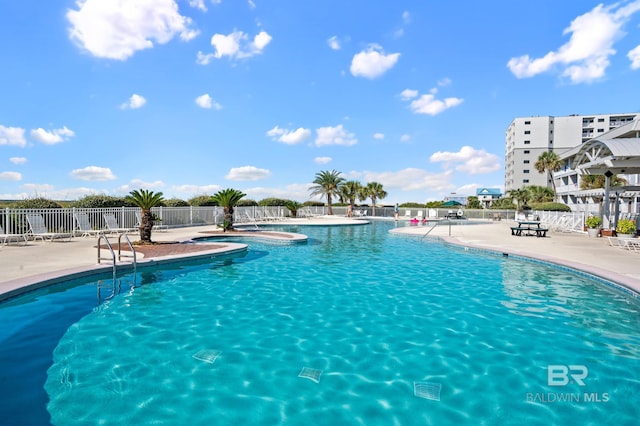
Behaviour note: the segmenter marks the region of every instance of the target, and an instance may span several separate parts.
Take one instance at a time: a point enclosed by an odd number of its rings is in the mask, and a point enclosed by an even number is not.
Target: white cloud
[[[393,67],[397,63],[400,53],[386,54],[381,46],[372,43],[368,48],[354,55],[351,65],[350,70],[353,76],[358,77],[364,77],[370,79],[374,79],[381,76]]]
[[[198,96],[195,100],[196,104],[202,108],[209,109],[213,108],[214,109],[218,110],[222,109],[222,106],[217,102],[212,99],[210,95],[206,94],[202,94],[204,95]]]
[[[189,6],[200,10],[204,12],[208,11],[204,0],[189,0]]]
[[[103,181],[112,180],[116,179],[116,177],[109,168],[105,168],[96,166],[88,166],[81,169],[75,169],[69,174],[74,178],[82,180],[91,181]]]
[[[230,180],[245,181],[254,181],[264,179],[270,176],[272,174],[269,170],[257,168],[253,166],[245,166],[241,167],[235,168],[230,169],[229,173],[224,178]]]
[[[527,78],[549,71],[556,66],[563,68],[561,75],[568,78],[573,83],[591,82],[604,76],[606,70],[610,63],[609,58],[617,52],[613,48],[614,43],[624,36],[623,27],[633,14],[640,10],[640,0],[621,6],[619,2],[609,6],[600,4],[590,11],[575,18],[563,32],[564,35],[571,34],[569,41],[563,45],[556,51],[551,51],[542,57],[533,59],[528,55],[511,58],[507,65],[513,74],[518,78]]]
[[[401,99],[404,100],[409,100],[414,98],[418,96],[419,92],[416,90],[408,89],[404,89],[400,94]]]
[[[411,16],[409,12],[408,11],[404,11],[402,15],[403,22],[406,26],[407,25],[411,23]]]
[[[462,103],[464,99],[452,97],[446,98],[444,100],[436,99],[435,96],[438,89],[432,88],[429,94],[425,94],[414,100],[410,103],[410,107],[413,112],[417,114],[425,114],[434,116],[448,109],[456,106]],[[418,95],[416,91],[404,90],[401,94],[401,98],[404,100],[408,100]]]
[[[411,139],[410,135],[406,134],[404,134],[400,137],[400,141],[403,142],[409,142]]]
[[[385,136],[384,135],[383,133],[374,133],[373,136],[374,139],[379,140],[383,140]]]
[[[183,185],[175,185],[171,187],[169,191],[173,193],[178,194],[186,198],[190,198],[197,195],[203,194],[212,195],[223,188],[219,185],[198,185],[187,184]]]
[[[23,157],[12,157],[8,160],[12,163],[17,165],[21,165],[26,163],[27,162],[27,158]]]
[[[341,45],[340,40],[336,37],[338,36],[331,36],[327,41],[328,44],[331,49],[335,50],[339,50],[341,49]]]
[[[70,39],[90,53],[97,57],[119,60],[125,60],[133,55],[137,51],[154,47],[154,43],[163,44],[168,43],[178,34],[182,40],[188,41],[197,36],[198,32],[191,28],[192,22],[190,18],[180,15],[178,11],[178,5],[175,0],[112,0],[108,1],[98,0],[76,0],[77,10],[68,10],[66,16],[71,25],[69,32]]]
[[[26,140],[24,137],[25,130],[21,128],[13,127],[7,127],[0,125],[0,145],[7,145],[18,146],[22,147],[26,146]]]
[[[316,157],[313,161],[317,164],[326,164],[332,161],[332,158],[330,157]]]
[[[363,178],[364,182],[370,182],[375,181],[381,183],[387,189],[399,189],[404,191],[421,190],[427,190],[431,192],[450,190],[455,187],[451,182],[453,172],[449,170],[441,173],[435,173],[429,172],[423,169],[413,168],[407,168],[394,172],[371,172],[367,171],[363,173]]]
[[[290,145],[294,145],[304,141],[311,137],[311,130],[303,128],[299,128],[295,130],[282,129],[276,126],[267,132],[267,135],[273,139],[286,144]]]
[[[41,196],[55,189],[54,185],[48,184],[40,184],[26,183],[21,186],[22,188],[34,194]],[[48,197],[51,197],[51,194],[48,194]]]
[[[640,45],[638,45],[638,46],[628,52],[627,56],[631,62],[631,68],[634,69],[640,69]]]
[[[18,172],[4,171],[6,172],[0,172],[0,180],[13,181],[18,181],[22,180],[22,174]]]
[[[45,144],[50,145],[56,144],[67,140],[75,135],[75,133],[64,126],[62,129],[55,129],[51,131],[47,131],[41,128],[31,130],[30,134],[31,138],[37,141]]]
[[[314,144],[318,147],[329,145],[335,145],[350,146],[355,144],[358,142],[353,133],[350,133],[344,129],[342,125],[339,125],[334,127],[323,127],[316,129],[317,137]]]
[[[457,152],[438,151],[431,155],[430,162],[438,162],[447,163],[447,168],[449,163],[463,163],[455,166],[455,171],[471,174],[482,174],[495,172],[501,169],[500,159],[496,155],[488,153],[484,150],[477,150],[469,146],[464,146]]]
[[[214,48],[213,56],[199,52],[197,60],[198,64],[206,65],[214,58],[219,59],[226,56],[232,59],[239,59],[251,57],[262,53],[264,49],[270,42],[272,38],[267,32],[262,31],[255,36],[253,41],[249,41],[248,35],[241,31],[235,31],[227,35],[219,34],[214,34],[211,39],[211,44]]]
[[[438,81],[437,85],[441,87],[445,87],[451,85],[452,81],[448,78],[446,77]]]
[[[143,96],[137,94],[133,94],[129,99],[128,101],[122,104],[121,104],[120,108],[123,109],[136,109],[140,108],[145,105],[147,101],[146,100]]]

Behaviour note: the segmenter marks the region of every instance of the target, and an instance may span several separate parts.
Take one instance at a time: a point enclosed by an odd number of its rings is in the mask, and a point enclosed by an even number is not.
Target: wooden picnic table
[[[511,234],[515,236],[527,236],[546,237],[546,234],[549,230],[541,227],[541,221],[517,220],[518,225],[511,227]]]

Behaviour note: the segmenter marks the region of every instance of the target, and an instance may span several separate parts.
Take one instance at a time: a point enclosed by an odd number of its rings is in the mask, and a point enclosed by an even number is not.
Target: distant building
[[[456,193],[452,193],[448,196],[445,196],[444,199],[445,202],[450,201],[455,201],[459,203],[464,206],[468,205],[467,204],[467,196],[457,195]]]
[[[481,205],[485,208],[489,208],[494,201],[500,199],[502,196],[502,191],[498,188],[478,188],[476,191],[476,195]]]
[[[559,155],[607,132],[632,122],[636,117],[640,117],[640,113],[626,113],[624,114],[576,115],[556,117],[552,116],[534,116],[514,119],[506,130],[505,165],[505,192],[531,185],[552,187],[551,183],[548,179],[547,173],[539,173],[534,166],[539,156],[546,151],[553,151]]]

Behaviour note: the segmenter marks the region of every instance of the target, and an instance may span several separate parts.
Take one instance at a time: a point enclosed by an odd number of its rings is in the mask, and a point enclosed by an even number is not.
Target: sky
[[[161,192],[168,198],[187,199],[233,187],[255,201],[273,197],[303,202],[312,200],[309,189],[318,172],[336,170],[346,180],[381,183],[388,195],[380,204],[441,200],[454,193],[458,196],[475,195],[477,187],[504,188],[505,131],[515,117],[640,112],[640,0],[603,3],[586,0],[487,1],[375,0],[248,0],[15,0],[0,2],[0,199],[11,200],[44,197],[56,200],[75,200],[87,195],[125,195],[136,188]]]

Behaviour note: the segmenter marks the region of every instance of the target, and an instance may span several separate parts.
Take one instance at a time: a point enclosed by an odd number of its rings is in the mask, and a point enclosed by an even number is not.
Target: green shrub
[[[621,234],[635,234],[636,230],[636,224],[634,220],[626,219],[620,219],[617,223],[616,229],[616,233]]]
[[[63,208],[61,204],[55,201],[39,197],[41,198],[37,198],[27,199],[15,202],[12,206],[13,208],[30,209],[56,209]]]
[[[188,200],[189,205],[192,206],[217,206],[218,204],[213,198],[212,196],[208,195],[199,195],[201,196],[196,196]]]
[[[255,200],[247,199],[243,199],[239,201],[237,205],[239,207],[247,207],[258,206],[258,204]]]
[[[565,204],[561,203],[553,202],[546,202],[542,203],[531,203],[531,207],[533,210],[544,211],[570,212],[571,208]]]
[[[164,200],[163,204],[167,207],[188,207],[189,205],[190,204],[186,201],[181,199],[175,198],[171,198],[173,199],[168,199]]]
[[[88,195],[76,201],[71,203],[70,207],[81,208],[98,208],[129,207],[133,207],[133,204],[125,199],[125,197],[119,197],[104,195]]]
[[[602,224],[602,219],[598,216],[590,216],[586,219],[585,223],[588,228],[590,228],[594,229],[599,228]]]
[[[290,200],[275,198],[266,198],[258,202],[258,206],[285,206],[286,202]]]

